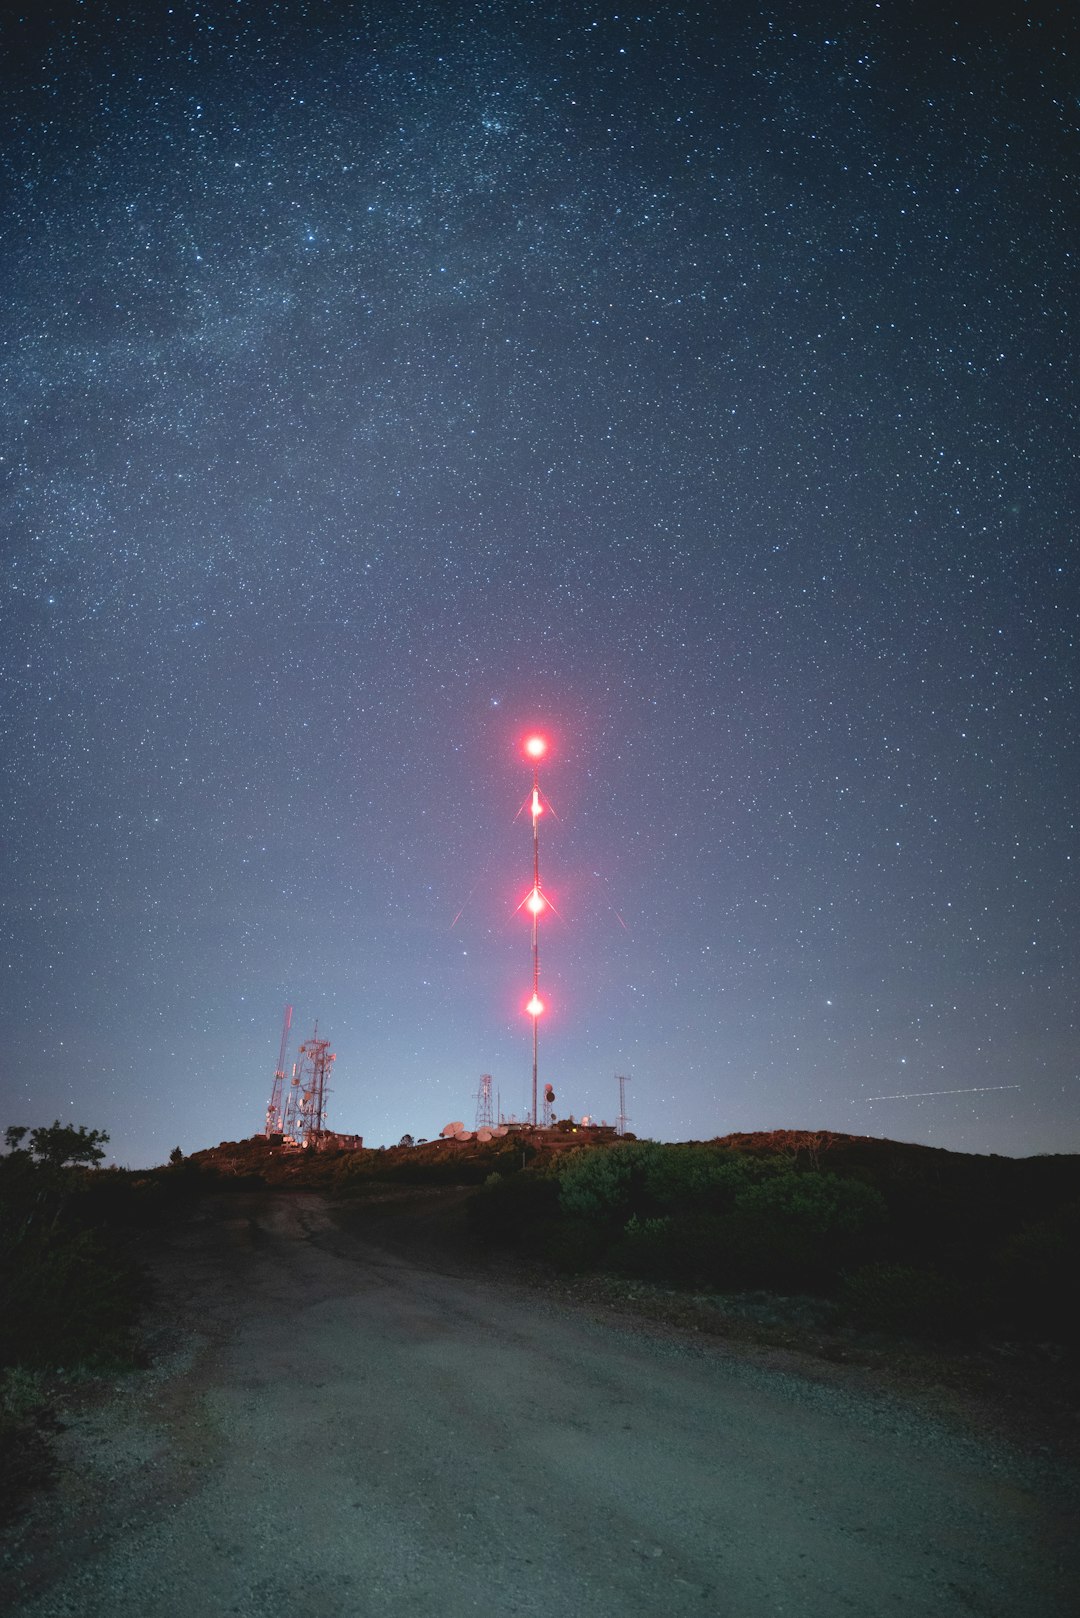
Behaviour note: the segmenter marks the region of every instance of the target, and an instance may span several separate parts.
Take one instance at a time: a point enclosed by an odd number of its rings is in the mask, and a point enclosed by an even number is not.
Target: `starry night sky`
[[[2,741],[4,990],[0,1125],[64,1120],[109,1130],[116,1161],[139,1166],[261,1129],[287,1001],[301,1038],[317,1023],[337,1056],[328,1123],[378,1144],[473,1118],[479,1074],[490,1071],[504,1112],[525,1113],[531,1079],[529,921],[513,912],[532,882],[524,735],[539,724],[550,738],[540,870],[559,914],[542,928],[540,1077],[556,1086],[556,1111],[614,1119],[624,1072],[632,1130],[668,1140],[771,1127],[819,1127],[1008,1154],[1079,1150],[1074,359],[1067,302],[1075,279],[1077,34],[1072,5],[787,4],[609,10],[545,3],[331,5],[318,0],[51,6],[3,25]]]

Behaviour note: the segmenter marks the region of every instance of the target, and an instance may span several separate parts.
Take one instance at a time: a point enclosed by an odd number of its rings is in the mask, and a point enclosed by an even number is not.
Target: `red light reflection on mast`
[[[548,752],[548,742],[543,735],[533,733],[524,739],[523,750],[525,756],[533,765],[532,795],[528,801],[531,817],[533,848],[533,881],[531,889],[522,903],[532,917],[532,996],[524,1008],[532,1019],[533,1049],[532,1078],[532,1121],[535,1127],[538,1121],[537,1095],[538,1083],[538,1019],[546,1008],[539,995],[539,917],[550,905],[541,892],[539,865],[539,841],[538,826],[544,807],[539,787],[539,762]]]

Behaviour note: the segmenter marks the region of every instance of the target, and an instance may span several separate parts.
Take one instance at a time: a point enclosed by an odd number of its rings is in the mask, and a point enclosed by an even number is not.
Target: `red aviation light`
[[[526,900],[526,907],[532,915],[537,916],[547,908],[547,902],[539,891],[538,887],[534,887]]]
[[[534,993],[530,1000],[526,1005],[525,1010],[534,1018],[539,1016],[544,1012],[545,1008],[543,1001],[539,998],[538,994]]]
[[[538,761],[547,752],[547,741],[539,735],[532,735],[525,741],[524,750],[528,757]]]

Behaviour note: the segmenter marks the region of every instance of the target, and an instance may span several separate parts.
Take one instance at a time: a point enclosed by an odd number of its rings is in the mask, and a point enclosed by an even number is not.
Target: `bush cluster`
[[[139,1273],[127,1253],[118,1223],[145,1203],[126,1175],[97,1169],[106,1135],[58,1124],[31,1132],[17,1128],[7,1130],[8,1153],[0,1158],[0,1293],[5,1303],[0,1315],[0,1367],[55,1368],[126,1358],[130,1351],[131,1335],[140,1293]]]
[[[842,1269],[867,1257],[886,1215],[883,1199],[873,1188],[827,1171],[804,1169],[783,1156],[753,1157],[725,1148],[665,1145],[644,1141],[574,1155],[558,1171],[558,1211],[563,1225],[591,1225],[594,1241],[583,1244],[578,1231],[572,1251],[598,1249],[613,1266],[632,1274],[702,1286],[819,1286],[833,1281]],[[557,1257],[561,1230],[546,1245]]]
[[[479,1238],[545,1254],[566,1269],[604,1268],[672,1284],[720,1290],[765,1289],[829,1294],[849,1318],[865,1325],[931,1335],[962,1335],[985,1330],[1080,1343],[1074,1276],[1080,1259],[1079,1165],[1073,1159],[1018,1162],[856,1141],[843,1150],[834,1138],[816,1136],[813,1152],[802,1152],[796,1140],[743,1142],[670,1145],[636,1140],[494,1179],[472,1198],[469,1217]]]

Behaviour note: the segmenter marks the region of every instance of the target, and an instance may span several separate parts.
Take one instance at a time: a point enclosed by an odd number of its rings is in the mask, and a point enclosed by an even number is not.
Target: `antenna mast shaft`
[[[532,996],[525,1009],[533,1019],[532,1040],[532,1074],[531,1119],[534,1129],[538,1123],[538,1021],[545,1008],[539,994],[539,918],[548,905],[540,889],[539,852],[539,820],[543,807],[539,786],[539,760],[546,754],[547,742],[542,736],[534,735],[525,740],[524,753],[533,765],[533,781],[529,802],[532,822],[533,862],[533,885],[524,902],[532,917]]]
[[[534,895],[539,896],[539,852],[538,831],[540,808],[537,762],[534,766],[532,798],[532,810]],[[539,1003],[539,903],[533,902],[532,913],[533,1003]],[[532,1121],[535,1128],[538,1122],[538,1033],[539,1015],[533,1015],[532,1085]]]
[[[271,1098],[267,1110],[264,1134],[268,1137],[272,1134],[282,1132],[283,1128],[285,1064],[293,1010],[292,1005],[286,1005],[278,1060],[274,1076]]]

